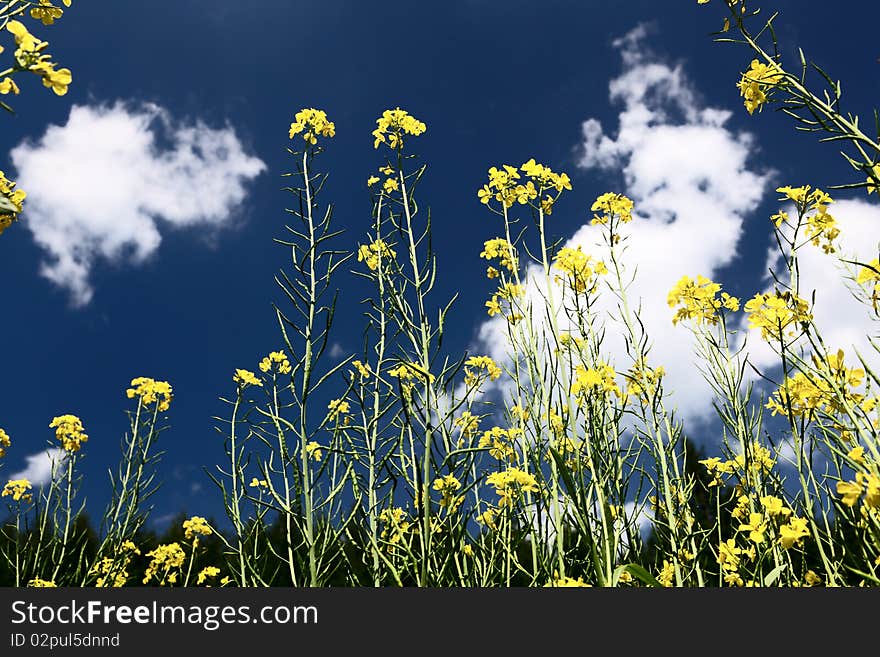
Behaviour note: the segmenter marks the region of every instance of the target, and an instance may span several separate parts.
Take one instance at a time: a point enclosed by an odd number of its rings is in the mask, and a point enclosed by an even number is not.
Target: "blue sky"
[[[779,206],[773,189],[780,184],[825,186],[859,180],[833,147],[796,132],[790,120],[770,111],[748,116],[735,85],[752,56],[744,47],[713,43],[711,33],[722,23],[720,3],[575,1],[315,2],[182,0],[162,3],[79,0],[51,28],[27,21],[59,63],[73,70],[73,85],[58,98],[33,79],[20,82],[22,94],[11,99],[17,114],[0,117],[0,167],[30,193],[22,220],[0,236],[0,373],[0,424],[14,440],[3,474],[21,472],[52,438],[48,425],[53,416],[71,412],[82,418],[89,436],[83,468],[88,511],[98,517],[108,494],[106,469],[115,465],[126,424],[124,391],[135,375],[167,380],[175,388],[169,429],[161,438],[163,487],[155,499],[157,519],[179,511],[222,516],[220,497],[204,473],[224,458],[212,416],[226,411],[217,398],[233,393],[233,368],[250,368],[280,343],[271,304],[282,299],[272,280],[287,255],[271,238],[280,236],[291,197],[280,190],[293,163],[285,151],[292,114],[304,106],[325,109],[338,132],[317,163],[331,174],[326,190],[345,248],[355,249],[370,226],[370,198],[365,181],[382,162],[369,134],[382,110],[400,105],[429,126],[413,145],[429,166],[419,199],[432,213],[440,273],[435,302],[459,293],[446,342],[449,352],[500,349],[482,305],[493,290],[478,252],[500,227],[475,197],[490,165],[523,163],[531,157],[571,176],[574,189],[552,215],[552,237],[588,241],[589,206],[600,192],[623,191],[643,202],[658,233],[634,248],[649,270],[712,275],[732,293],[749,297],[761,288],[770,236],[768,218]],[[873,46],[880,9],[864,2],[842,2],[836,14],[824,2],[765,0],[781,12],[777,25],[785,63],[796,64],[796,44],[842,83],[848,106],[868,126],[880,83],[880,48]],[[363,283],[343,271],[335,343],[345,356],[360,347]],[[674,177],[689,153],[702,148],[711,185],[756,183],[719,202],[698,222],[705,198]],[[875,209],[860,191],[840,194],[853,227],[849,240],[876,253]],[[705,433],[706,397],[684,391],[689,364],[669,362],[682,370],[679,388],[685,413]],[[681,87],[658,104],[633,83],[653,70]],[[657,338],[679,362],[689,350],[684,329],[673,332],[657,309]],[[651,186],[659,180],[681,194],[680,233],[664,233],[662,216],[674,205]],[[853,329],[846,309],[829,306],[830,333],[845,339]],[[619,115],[637,107],[653,112],[647,124],[624,131]],[[193,142],[212,156],[188,161],[180,147]],[[655,139],[664,126],[671,129],[668,144]],[[685,105],[710,112],[687,117]],[[593,141],[585,140],[584,124],[591,121]],[[608,85],[617,80],[619,94],[610,99]],[[613,44],[636,29],[641,37]],[[92,244],[84,261],[78,244]]]

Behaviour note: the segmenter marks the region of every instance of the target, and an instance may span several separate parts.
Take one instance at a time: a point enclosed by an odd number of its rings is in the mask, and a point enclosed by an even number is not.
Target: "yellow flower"
[[[380,268],[384,260],[396,258],[396,253],[383,239],[377,239],[368,245],[361,245],[358,250],[358,262],[364,261],[367,265],[369,269],[374,271]]]
[[[496,426],[488,430],[484,431],[478,445],[481,448],[488,448],[489,454],[493,457],[500,461],[508,458],[512,458],[516,455],[515,446],[516,440],[523,435],[524,431],[520,428],[512,428],[506,429]]]
[[[672,587],[674,582],[674,564],[665,559],[664,559],[661,571],[657,578],[661,585],[665,587]]]
[[[58,586],[52,581],[45,580],[38,578],[34,578],[29,580],[27,584],[28,587],[43,588],[54,588]]]
[[[787,508],[784,503],[780,498],[773,496],[764,496],[760,498],[762,506],[769,516],[774,517],[781,517],[786,518],[791,515],[791,509]]]
[[[611,393],[622,399],[623,394],[616,382],[614,368],[600,360],[594,368],[587,368],[582,365],[576,366],[575,379],[571,386],[570,392],[577,397],[582,404],[593,391],[603,395]]]
[[[559,577],[557,572],[552,580],[545,584],[544,587],[591,587],[589,583],[584,582],[582,578],[574,578],[567,576],[563,577]]]
[[[451,512],[461,503],[461,499],[456,497],[455,493],[461,488],[461,483],[456,477],[451,474],[435,479],[432,486],[434,490],[440,492],[442,496],[440,502],[440,507],[448,507]]]
[[[479,430],[480,417],[468,411],[464,411],[459,417],[454,420],[453,424],[460,428],[461,436],[464,438],[470,438],[476,435]]]
[[[370,176],[367,181],[367,185],[372,187],[375,183],[379,182],[380,178],[376,176]]]
[[[250,487],[264,488],[268,488],[268,483],[266,480],[262,480],[255,477],[254,476],[249,484]]]
[[[262,381],[252,372],[242,369],[236,369],[233,377],[233,381],[241,385],[241,387],[246,387],[247,385],[262,386]]]
[[[622,223],[629,223],[632,219],[632,212],[634,205],[633,201],[624,195],[615,193],[606,193],[599,196],[591,207],[591,211],[596,212],[591,222],[594,225],[603,225],[609,223],[615,217]]]
[[[740,81],[737,85],[744,100],[744,104],[750,115],[757,109],[761,109],[763,104],[768,100],[766,93],[770,88],[781,83],[784,76],[777,64],[768,65],[755,59],[751,62],[750,67],[742,76]]]
[[[344,424],[348,424],[348,418],[346,414],[350,412],[350,403],[342,399],[333,399],[328,405],[329,412],[327,417],[328,421],[336,420]]]
[[[220,574],[220,569],[215,566],[207,566],[201,570],[198,574],[197,579],[197,584],[201,585],[206,582],[209,578],[213,578]]]
[[[30,11],[31,17],[42,22],[46,26],[53,24],[55,20],[62,17],[63,12],[60,8],[53,6],[49,0],[39,0],[41,6],[32,7]],[[69,0],[65,2],[69,7]]]
[[[498,503],[499,507],[509,506],[524,493],[539,492],[540,488],[538,483],[533,475],[517,468],[511,467],[504,471],[492,473],[487,477],[486,482],[495,488],[495,492],[500,498]]]
[[[26,479],[18,479],[16,480],[10,480],[5,484],[0,497],[12,496],[13,501],[28,501],[32,499],[32,494],[28,491],[32,491],[32,484]]]
[[[805,585],[810,587],[819,585],[822,581],[821,577],[812,570],[809,570],[805,573],[804,580]]]
[[[363,363],[359,360],[352,361],[352,365],[360,376],[361,379],[369,378],[371,371],[369,365]],[[352,379],[357,375],[352,371]]]
[[[147,585],[154,577],[160,585],[172,584],[176,583],[179,573],[178,569],[183,565],[186,555],[178,542],[160,545],[145,555],[152,558],[146,569],[142,582]]]
[[[316,144],[318,136],[331,138],[335,136],[335,127],[334,123],[329,121],[325,111],[311,108],[305,108],[296,113],[294,119],[290,126],[289,135],[291,139],[296,135],[302,133],[302,137],[305,142],[310,145]]]
[[[198,535],[207,536],[212,534],[213,532],[206,519],[200,516],[194,516],[184,521],[182,526],[184,530],[186,539],[191,540]]]
[[[785,549],[789,549],[799,544],[803,538],[807,537],[811,534],[807,528],[809,522],[804,518],[792,517],[788,524],[780,526],[779,531],[779,544]]]
[[[494,238],[484,242],[484,250],[480,253],[480,257],[489,260],[498,259],[500,266],[512,272],[517,268],[517,264],[516,255],[513,247],[505,238]]]
[[[812,321],[812,315],[809,311],[809,305],[806,301],[789,291],[781,292],[777,291],[772,294],[757,294],[745,304],[744,311],[749,314],[749,328],[760,328],[763,339],[768,340],[772,339],[779,340],[786,335],[793,336],[799,328]]]
[[[380,143],[386,143],[393,149],[403,149],[403,134],[418,136],[425,132],[427,126],[405,111],[398,107],[393,110],[385,110],[380,118],[376,121],[377,127],[372,133],[374,140],[374,148],[378,148]]]
[[[167,411],[173,398],[172,388],[168,382],[155,380],[147,377],[136,377],[131,382],[131,387],[126,392],[128,399],[136,397],[140,398],[140,402],[145,405],[156,404],[159,412]]]
[[[559,250],[555,256],[553,266],[567,275],[565,279],[558,275],[554,277],[557,282],[567,281],[574,292],[578,293],[595,291],[597,281],[593,278],[607,273],[607,269],[604,263],[584,253],[579,244],[576,250],[566,246]]]
[[[292,370],[291,365],[284,351],[273,351],[267,356],[263,358],[259,364],[259,369],[266,374],[276,366],[277,372],[280,374],[289,374]]]
[[[311,441],[305,445],[306,454],[311,458],[317,461],[321,461],[323,453],[321,445],[315,441]]]
[[[719,320],[718,312],[722,307],[730,311],[735,312],[739,310],[739,299],[722,292],[720,299],[715,296],[721,291],[721,285],[698,274],[696,283],[688,276],[682,277],[668,294],[667,301],[670,308],[680,305],[672,320],[673,325],[683,320],[692,319],[698,324],[705,322],[709,325],[716,325]]]
[[[63,449],[69,452],[75,452],[79,450],[82,443],[87,441],[88,435],[84,433],[84,428],[81,420],[73,415],[68,414],[55,417],[48,427],[56,429],[56,437],[61,443]]]
[[[741,524],[738,529],[738,531],[749,531],[749,540],[758,544],[764,542],[764,535],[766,531],[766,522],[764,521],[763,514],[753,512],[749,514],[749,522]]]
[[[872,175],[867,178],[867,193],[870,194],[876,192],[878,189],[878,185],[877,180],[880,180],[880,163],[873,165],[871,172]]]
[[[16,95],[20,94],[20,89],[15,82],[10,76],[0,80],[0,94],[6,95],[7,94],[12,93]]]
[[[6,448],[9,448],[11,445],[11,441],[6,431],[0,428],[0,458],[6,455]]]
[[[471,356],[465,362],[465,384],[470,388],[475,387],[483,381],[483,376],[487,376],[491,380],[496,380],[501,376],[502,371],[495,363],[492,358],[485,356]],[[485,375],[479,372],[481,370],[485,371]]]

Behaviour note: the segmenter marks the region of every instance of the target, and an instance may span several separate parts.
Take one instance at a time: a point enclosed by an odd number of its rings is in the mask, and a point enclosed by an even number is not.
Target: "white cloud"
[[[652,366],[663,365],[667,371],[666,386],[682,419],[707,418],[712,412],[712,391],[694,369],[696,357],[689,330],[671,325],[674,310],[667,307],[667,293],[683,275],[713,277],[736,256],[745,218],[757,207],[766,189],[770,174],[753,169],[748,162],[753,150],[751,136],[735,133],[725,125],[731,112],[702,105],[680,65],[673,67],[652,57],[642,42],[647,30],[642,26],[614,43],[621,53],[624,66],[622,74],[609,84],[611,100],[622,105],[616,134],[610,134],[595,118],[584,121],[580,165],[583,169],[602,169],[622,172],[625,188],[607,191],[622,192],[634,200],[637,217],[624,227],[629,237],[623,263],[637,274],[628,294],[634,308],[641,304],[640,314],[652,344],[649,361]],[[500,358],[508,350],[505,322],[496,318],[481,325],[478,348]],[[607,250],[602,243],[600,226],[584,225],[564,245],[570,247],[582,246],[586,252],[609,262]],[[619,370],[630,366],[618,325],[606,320],[607,331],[604,350]],[[530,297],[541,302],[534,292],[546,288],[546,281],[533,270],[529,279]],[[616,301],[607,291],[598,308],[607,314],[615,310]]]
[[[33,486],[38,487],[50,483],[53,478],[53,473],[56,478],[63,474],[66,463],[65,459],[66,455],[62,448],[50,448],[42,452],[31,455],[25,457],[26,467],[22,470],[10,475],[9,479],[27,479]]]
[[[154,104],[131,106],[118,102],[113,105],[73,106],[65,126],[50,125],[40,140],[23,142],[13,149],[10,156],[17,171],[20,187],[28,192],[24,224],[49,257],[41,265],[41,274],[70,293],[73,305],[82,306],[90,301],[94,293],[89,274],[99,258],[115,263],[139,264],[157,251],[162,238],[161,223],[176,227],[199,225],[218,227],[225,223],[247,195],[246,183],[266,168],[263,161],[246,153],[232,127],[212,128],[199,121],[187,125],[173,120],[167,111]]]

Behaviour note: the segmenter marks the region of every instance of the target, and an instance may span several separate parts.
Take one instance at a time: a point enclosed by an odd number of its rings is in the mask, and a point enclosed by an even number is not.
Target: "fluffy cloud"
[[[622,106],[617,131],[612,135],[595,118],[583,122],[580,166],[585,169],[601,169],[622,172],[625,188],[608,191],[622,192],[634,200],[637,217],[625,227],[628,237],[624,261],[635,278],[628,292],[633,307],[640,307],[639,313],[651,340],[650,365],[663,365],[667,372],[666,387],[684,419],[707,418],[712,411],[712,391],[695,370],[695,355],[689,330],[671,325],[673,310],[667,304],[667,293],[683,275],[712,277],[736,256],[746,217],[756,209],[768,186],[770,173],[751,168],[752,140],[748,134],[736,134],[725,125],[731,112],[701,105],[683,70],[655,60],[644,46],[645,29],[640,27],[614,43],[623,58],[623,73],[610,83],[610,100]],[[501,358],[508,348],[504,319],[484,322],[479,333],[479,348]],[[583,225],[564,246],[577,247],[608,262],[608,253],[601,240],[601,226]],[[620,370],[630,365],[618,326],[608,319],[604,349]],[[547,289],[543,276],[533,269],[529,278],[530,298],[541,300],[535,289]],[[616,300],[609,294],[598,304],[606,316],[616,309]]]
[[[87,304],[94,295],[89,273],[99,258],[116,263],[139,264],[157,251],[161,241],[160,226],[222,226],[247,196],[247,183],[266,168],[259,158],[247,154],[232,127],[212,128],[199,121],[188,125],[174,121],[167,111],[156,105],[129,106],[118,102],[114,105],[74,106],[65,125],[51,125],[39,140],[20,143],[11,153],[20,186],[28,192],[25,225],[49,257],[41,265],[41,274],[69,292],[73,305]]]
[[[64,472],[66,455],[62,448],[51,448],[42,452],[31,455],[25,457],[26,467],[22,470],[10,475],[9,479],[27,479],[35,487],[42,486],[51,482],[53,475],[57,478]]]

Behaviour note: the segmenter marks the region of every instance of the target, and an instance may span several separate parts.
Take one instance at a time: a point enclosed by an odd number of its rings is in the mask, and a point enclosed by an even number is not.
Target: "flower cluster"
[[[291,364],[283,351],[273,351],[267,356],[263,358],[259,364],[259,368],[262,372],[267,373],[275,368],[279,374],[289,374],[292,370]]]
[[[532,158],[518,169],[510,165],[502,165],[501,169],[493,166],[488,171],[488,182],[476,193],[481,203],[488,205],[494,199],[506,209],[517,203],[524,205],[536,200],[546,192],[551,192],[532,207],[550,215],[553,206],[563,191],[572,189],[569,177],[564,173],[555,173],[549,167],[539,164]],[[519,182],[522,178],[520,171],[529,179],[524,182]]]
[[[204,517],[198,516],[193,516],[183,522],[182,526],[184,530],[184,535],[187,541],[198,541],[198,536],[207,536],[212,535],[213,531]]]
[[[398,379],[403,390],[404,394],[408,396],[411,392],[415,381],[431,383],[435,380],[434,375],[427,372],[418,365],[412,362],[404,362],[397,367],[388,371],[389,375]]]
[[[514,273],[518,267],[516,255],[513,246],[505,238],[493,238],[484,242],[484,250],[480,253],[480,257],[489,260],[498,259],[500,267]],[[500,275],[500,271],[493,266],[487,267],[487,277],[491,279],[496,278]]]
[[[197,584],[200,585],[204,584],[209,578],[214,578],[218,576],[221,572],[219,568],[215,566],[207,566],[200,571],[197,576]]]
[[[595,259],[583,252],[582,248],[579,244],[576,249],[564,247],[558,251],[555,257],[553,266],[565,274],[565,278],[559,275],[554,276],[557,283],[561,283],[564,279],[575,293],[581,293],[586,292],[593,293],[597,285],[599,275],[605,275],[608,271],[604,262]]]
[[[349,422],[348,414],[350,410],[350,406],[349,402],[342,399],[334,399],[329,402],[327,419],[331,422],[335,420],[339,423],[344,424],[348,424]]]
[[[361,379],[366,379],[370,377],[371,371],[369,365],[364,363],[359,360],[352,361],[352,367],[355,369],[352,373],[352,379],[359,375]]]
[[[88,441],[88,435],[84,432],[84,428],[81,420],[77,416],[66,414],[65,415],[54,417],[49,427],[56,429],[56,437],[60,442],[64,450],[71,452],[77,452],[81,447],[81,443]]]
[[[871,286],[870,293],[872,304],[876,312],[878,308],[878,303],[880,303],[880,259],[875,259],[868,263],[860,265],[860,269],[856,279],[857,284],[862,285],[868,284]]]
[[[163,544],[146,554],[151,560],[146,569],[142,584],[149,584],[154,578],[159,585],[171,585],[177,582],[179,575],[179,571],[185,560],[185,554],[178,542]]]
[[[15,220],[17,215],[22,211],[22,206],[23,202],[26,197],[26,191],[19,189],[15,189],[16,183],[7,179],[3,171],[0,171],[0,235]],[[0,81],[0,93],[3,93],[3,83]],[[12,81],[8,78],[2,82]]]
[[[466,410],[457,418],[453,422],[454,426],[459,428],[462,440],[472,438],[479,432],[480,417]]]
[[[757,109],[761,109],[768,99],[767,92],[770,88],[781,83],[783,78],[783,73],[776,64],[767,64],[755,59],[751,62],[750,67],[742,76],[740,82],[736,84],[744,100],[744,104],[750,115]]]
[[[396,253],[382,238],[378,238],[368,245],[361,245],[358,250],[358,262],[364,261],[368,268],[374,271],[380,268],[383,264],[383,260],[393,259],[396,257]]]
[[[485,375],[491,380],[496,380],[501,376],[502,372],[501,368],[497,366],[493,359],[487,356],[471,356],[465,362],[465,385],[470,388],[477,386],[483,379]]]
[[[521,285],[510,283],[505,283],[499,287],[490,300],[486,302],[487,312],[490,317],[499,314],[503,313],[502,302],[506,302],[512,310],[515,300],[525,294],[525,288]],[[514,322],[521,318],[521,315],[512,312],[507,318],[512,322]]]
[[[142,554],[132,540],[125,540],[120,547],[117,558],[104,557],[93,566],[89,573],[96,576],[95,586],[99,588],[110,587],[116,588],[125,586],[129,578],[128,568],[134,556]]]
[[[798,372],[788,377],[767,402],[766,407],[771,410],[773,415],[780,414],[809,419],[813,413],[820,411],[830,414],[844,414],[848,406],[862,405],[864,410],[866,400],[864,395],[855,391],[864,382],[865,372],[862,368],[847,368],[844,363],[844,354],[841,349],[835,354],[830,354],[823,359],[813,354],[813,361],[817,371],[816,375]],[[868,402],[872,407],[874,403],[873,399]]]
[[[683,320],[693,319],[697,324],[704,323],[711,325],[717,324],[719,317],[718,312],[722,307],[733,312],[739,311],[739,300],[722,291],[720,298],[716,297],[721,290],[721,285],[699,274],[695,282],[688,276],[682,277],[668,294],[667,301],[670,308],[678,307],[672,321],[673,325]]]
[[[640,358],[624,376],[628,384],[626,392],[627,397],[632,396],[640,398],[643,403],[647,401],[654,395],[661,380],[665,373],[665,369],[661,366],[654,368],[648,366],[644,358]]]
[[[798,216],[806,219],[806,237],[815,246],[820,246],[825,253],[834,253],[836,248],[833,242],[839,236],[840,232],[835,219],[827,210],[827,206],[835,201],[827,193],[820,189],[811,190],[810,186],[795,187],[783,186],[775,190],[783,195],[782,200],[791,200],[797,208]],[[788,221],[787,212],[781,211],[771,217],[778,229],[784,221]]]
[[[262,382],[253,372],[242,369],[236,369],[232,380],[237,383],[242,387],[245,387],[249,385],[258,386],[262,386]]]
[[[483,432],[479,442],[479,448],[488,448],[490,455],[500,461],[506,459],[512,458],[516,455],[515,446],[516,440],[522,437],[524,433],[523,429],[519,428],[510,428],[506,429],[496,426]]]
[[[612,222],[615,218],[622,223],[629,223],[632,219],[632,212],[634,205],[633,201],[624,195],[616,193],[608,193],[600,195],[592,205],[590,210],[595,213],[591,221],[591,225],[604,225]]]
[[[462,487],[460,481],[452,474],[435,479],[433,483],[433,489],[441,494],[440,506],[446,508],[451,512],[455,510],[462,502],[462,498],[456,495],[457,491]]]
[[[334,123],[328,120],[325,111],[311,108],[305,108],[296,113],[294,119],[290,126],[289,133],[290,140],[297,134],[302,134],[302,138],[307,144],[312,145],[316,144],[318,136],[331,138],[335,136],[335,127]]]
[[[411,525],[410,521],[406,519],[406,511],[398,506],[390,509],[385,509],[380,512],[378,518],[380,522],[384,525],[381,535],[382,539],[387,541],[393,546],[399,544],[405,536]]]
[[[500,497],[498,507],[512,506],[519,497],[526,493],[535,493],[540,491],[539,484],[533,475],[517,468],[511,467],[504,471],[492,473],[487,477],[486,482],[495,488],[495,493]]]
[[[22,23],[16,20],[10,20],[6,25],[6,29],[14,36],[17,46],[14,56],[18,67],[22,70],[31,71],[41,76],[44,86],[51,89],[56,95],[64,95],[72,81],[72,75],[68,68],[56,69],[56,64],[51,61],[51,57],[43,52],[49,43],[40,40],[33,36]],[[9,77],[3,81],[15,93],[19,92],[16,85]]]
[[[46,580],[39,578],[34,578],[29,580],[27,584],[28,587],[37,588],[53,588],[57,587],[54,581]]]
[[[372,133],[374,140],[374,148],[378,148],[380,143],[386,143],[393,149],[403,149],[403,134],[415,136],[421,135],[426,129],[426,125],[405,111],[398,107],[393,110],[385,110],[380,118],[376,121],[377,127]]]
[[[29,480],[25,479],[19,479],[15,480],[10,480],[5,484],[0,497],[11,496],[14,501],[27,501],[31,499],[33,495],[29,492],[32,490],[32,486]]]
[[[307,456],[311,458],[316,461],[321,462],[323,455],[323,448],[317,441],[311,441],[305,445],[305,449]]]
[[[866,507],[873,509],[880,509],[880,476],[876,473],[871,473],[857,472],[855,476],[855,480],[847,481],[839,481],[836,486],[837,493],[841,496],[841,501],[847,506],[854,507],[861,498]]]
[[[795,294],[789,291],[781,292],[777,290],[773,293],[757,294],[745,304],[744,309],[748,314],[749,328],[760,328],[763,339],[768,340],[772,339],[780,340],[787,335],[791,337],[796,336],[798,327],[805,330],[807,325],[812,321],[812,315],[809,311],[809,304]]]
[[[9,436],[6,431],[0,428],[0,458],[4,457],[6,453],[6,448],[9,448],[11,445],[11,441]]]
[[[621,391],[615,380],[615,371],[613,367],[603,362],[598,362],[595,367],[589,368],[579,364],[576,368],[575,379],[571,385],[571,394],[577,396],[581,404],[590,393],[597,392],[601,395],[614,394],[619,398],[623,396]]]
[[[153,404],[157,404],[157,411],[162,412],[167,411],[173,398],[172,387],[168,382],[155,380],[148,377],[136,377],[131,382],[131,387],[126,392],[128,399],[138,397],[141,403],[147,406]]]

